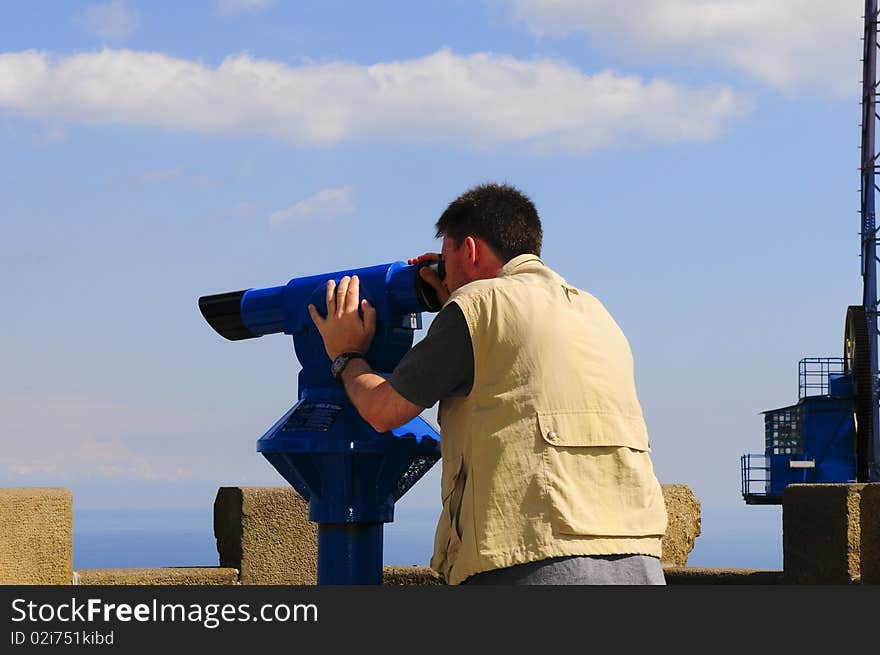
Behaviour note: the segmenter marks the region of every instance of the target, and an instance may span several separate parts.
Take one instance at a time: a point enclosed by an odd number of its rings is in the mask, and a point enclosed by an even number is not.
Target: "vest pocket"
[[[606,415],[577,411],[573,412],[539,412],[537,418],[548,509],[554,530],[563,535],[638,537],[664,534],[666,527],[666,513],[661,488],[653,472],[643,421],[615,415],[610,416],[611,420],[597,428],[597,422],[605,421]]]

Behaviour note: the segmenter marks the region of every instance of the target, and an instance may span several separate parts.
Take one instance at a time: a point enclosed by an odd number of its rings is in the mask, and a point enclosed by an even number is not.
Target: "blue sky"
[[[781,558],[779,509],[747,508],[739,496],[739,454],[763,450],[761,411],[795,402],[800,357],[841,354],[845,307],[861,301],[858,253],[859,80],[862,3],[809,0],[646,0],[634,4],[599,0],[520,0],[385,2],[226,0],[193,3],[5,1],[0,13],[0,192],[4,201],[0,260],[4,339],[0,339],[0,485],[68,486],[79,511],[209,509],[219,485],[282,485],[281,477],[255,452],[255,440],[295,401],[298,366],[286,336],[227,343],[204,324],[195,302],[202,294],[281,284],[293,277],[408,258],[435,246],[432,225],[446,204],[471,185],[490,180],[514,183],[533,198],[545,222],[544,261],[606,304],[630,339],[660,482],[689,484],[703,504],[704,525],[694,553],[712,565],[743,561],[743,541]],[[401,502],[390,535],[414,530],[425,549],[439,505],[438,470],[434,470]]]

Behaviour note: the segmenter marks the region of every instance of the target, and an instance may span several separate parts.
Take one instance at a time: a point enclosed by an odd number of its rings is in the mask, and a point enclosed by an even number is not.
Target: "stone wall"
[[[214,524],[220,567],[188,567],[72,570],[72,496],[68,489],[48,488],[0,489],[0,584],[70,584],[72,580],[83,585],[126,584],[156,585],[263,584],[306,585],[316,584],[317,552],[317,525],[308,521],[308,505],[291,487],[221,487],[214,502]],[[700,503],[686,485],[662,485],[669,521],[663,540],[663,561],[667,584],[823,584],[880,583],[880,484],[824,484],[820,485],[788,485],[783,496],[783,532],[785,571],[685,567],[701,528]],[[383,574],[385,585],[442,585],[438,575],[425,566],[385,566]]]
[[[880,584],[880,483],[863,484],[851,483],[847,484],[790,484],[783,490],[783,542],[785,582],[793,584]]]
[[[0,488],[0,584],[42,584],[49,585],[70,584],[72,580],[72,494],[67,488]]]
[[[220,567],[166,567],[164,568],[130,568],[108,569],[80,569],[75,572],[74,583],[80,585],[222,585],[239,585],[239,573],[237,569]]]
[[[214,532],[221,566],[239,569],[241,585],[312,585],[317,583],[317,525],[308,520],[308,504],[290,487],[221,487],[215,499],[214,508]]]
[[[308,504],[290,487],[222,487],[218,492],[214,506],[214,527],[221,567],[239,568],[241,584],[316,584],[317,554],[317,529],[315,524],[308,521]],[[669,520],[667,531],[662,540],[662,560],[665,565],[684,567],[701,529],[700,503],[687,485],[662,485]],[[384,576],[385,584],[438,584],[440,579],[425,567],[385,567]],[[431,553],[425,553],[426,560]]]
[[[701,506],[699,501],[687,485],[661,485],[667,512],[668,523],[666,532],[662,540],[662,552],[661,559],[664,564],[680,567],[686,566],[689,554],[693,550],[696,538],[701,534]]]
[[[865,584],[880,584],[880,483],[872,483],[864,486],[861,491],[860,498],[860,581]]]

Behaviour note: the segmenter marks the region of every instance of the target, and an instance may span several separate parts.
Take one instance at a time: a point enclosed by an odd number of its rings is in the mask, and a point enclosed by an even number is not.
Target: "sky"
[[[196,305],[200,295],[283,284],[294,277],[401,260],[439,247],[431,227],[447,204],[467,188],[488,181],[512,183],[533,198],[544,223],[544,262],[603,302],[626,333],[634,353],[637,387],[651,436],[655,471],[662,484],[688,484],[702,504],[703,527],[690,561],[695,564],[782,568],[780,508],[745,506],[740,495],[739,456],[763,451],[763,411],[797,401],[797,361],[804,356],[841,356],[846,305],[860,304],[858,188],[862,12],[860,0],[640,0],[442,0],[373,2],[250,0],[64,2],[5,0],[0,8],[0,221],[0,294],[4,298],[0,347],[0,486],[66,486],[74,492],[75,523],[100,534],[102,511],[115,526],[163,528],[158,517],[204,512],[205,543],[210,543],[211,505],[220,485],[284,485],[281,476],[254,450],[256,441],[296,400],[298,366],[289,337],[277,335],[236,343],[225,341],[205,324]],[[439,504],[439,464],[397,506],[397,520],[386,528],[386,558],[427,563]]]

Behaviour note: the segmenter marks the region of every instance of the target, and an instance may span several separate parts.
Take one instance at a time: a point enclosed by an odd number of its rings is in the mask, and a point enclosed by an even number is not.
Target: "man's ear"
[[[466,249],[467,260],[473,265],[475,265],[478,257],[477,249],[478,247],[476,242],[474,238],[469,236],[464,239],[462,246],[463,245]]]

